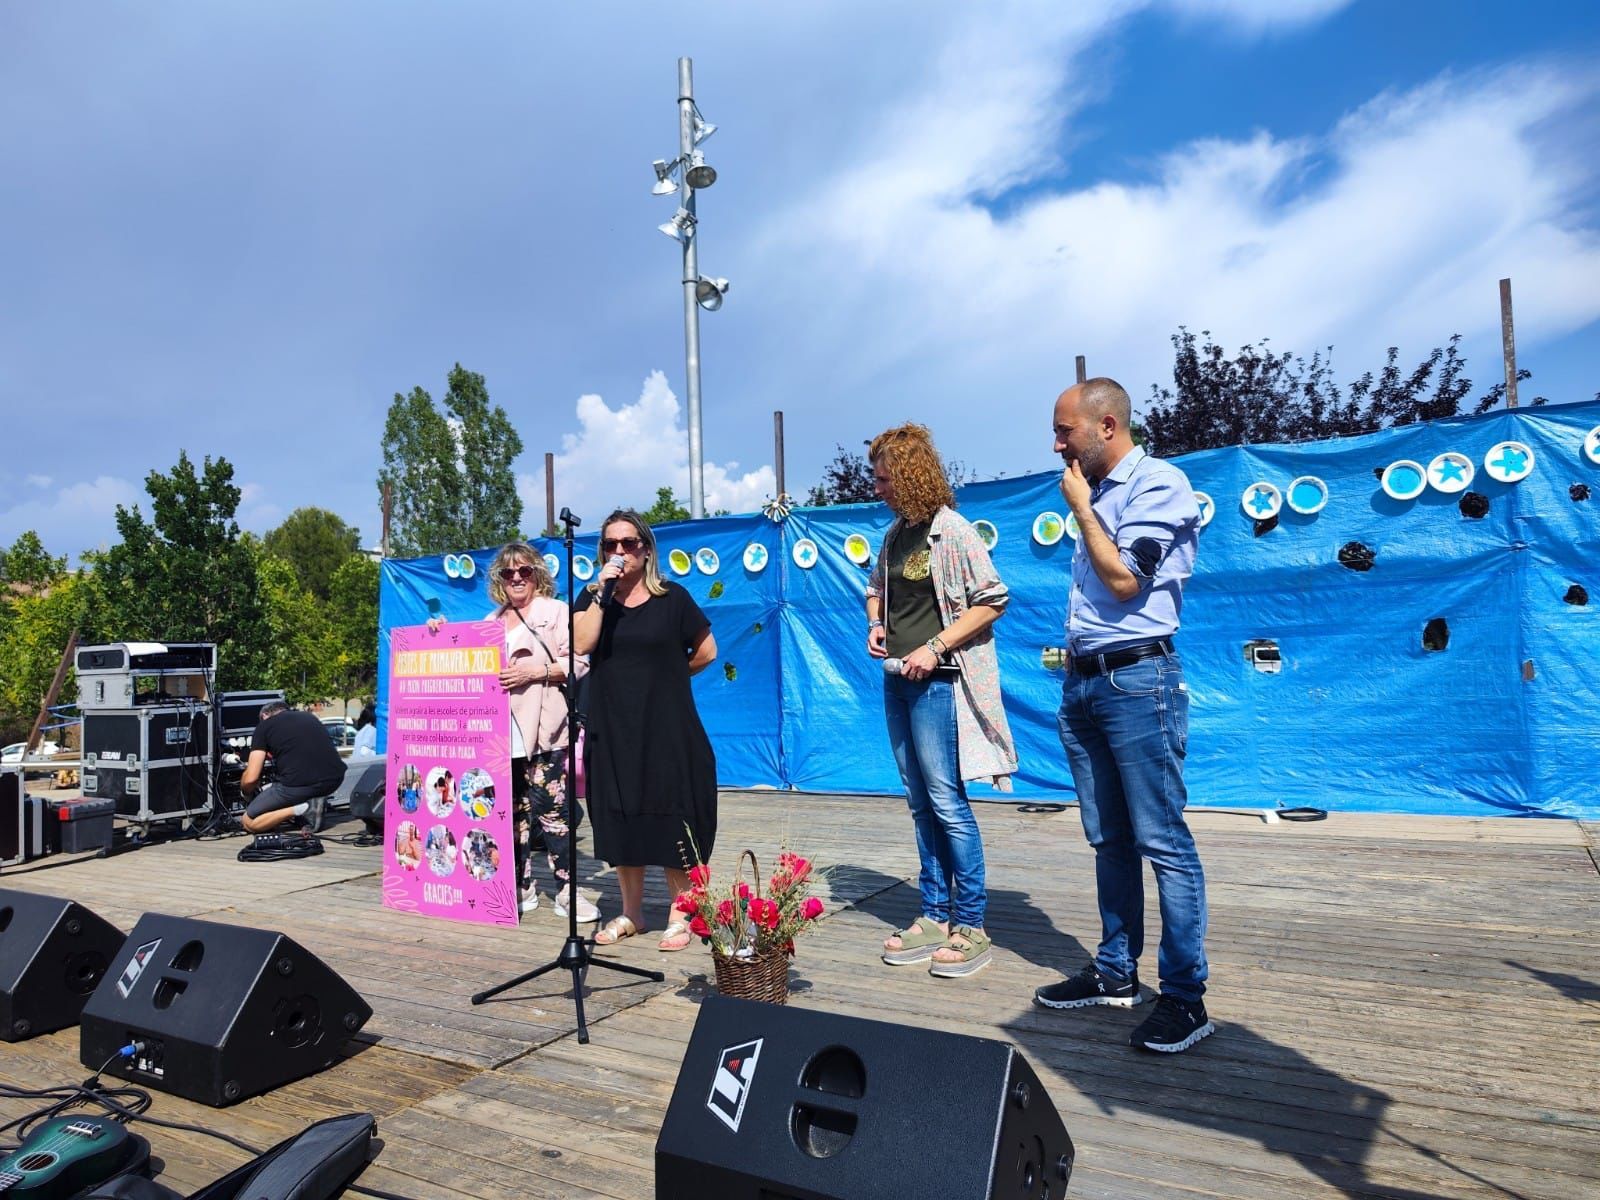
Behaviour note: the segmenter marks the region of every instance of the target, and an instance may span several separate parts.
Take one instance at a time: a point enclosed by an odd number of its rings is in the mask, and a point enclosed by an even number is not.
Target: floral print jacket
[[[963,780],[987,780],[1000,791],[1011,791],[1011,776],[1017,769],[1017,754],[1003,706],[997,656],[992,627],[952,652],[961,670],[956,694],[958,757]],[[949,507],[941,507],[932,519],[929,536],[930,568],[942,626],[948,627],[973,605],[987,605],[1003,610],[1009,601],[1009,591],[999,577],[974,526]],[[895,537],[903,521],[897,518],[887,530],[869,580],[867,595],[884,598],[887,587],[883,552]]]

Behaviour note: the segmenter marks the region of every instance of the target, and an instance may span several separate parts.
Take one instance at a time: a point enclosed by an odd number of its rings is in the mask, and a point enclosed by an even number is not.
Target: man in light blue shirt
[[[1069,661],[1057,725],[1077,790],[1085,835],[1094,849],[1102,936],[1094,961],[1066,980],[1036,989],[1036,1003],[1054,1009],[1142,1003],[1136,968],[1143,947],[1144,903],[1142,860],[1149,859],[1155,872],[1162,918],[1158,966],[1161,988],[1154,1011],[1129,1038],[1134,1047],[1171,1053],[1185,1050],[1214,1030],[1204,1010],[1206,901],[1202,865],[1183,814],[1187,798],[1181,772],[1187,741],[1188,693],[1172,636],[1178,631],[1183,583],[1193,570],[1200,520],[1196,499],[1181,469],[1146,454],[1131,438],[1131,403],[1125,390],[1110,378],[1095,378],[1063,391],[1054,410],[1055,449],[1066,463],[1060,489],[1079,525],[1067,622]]]

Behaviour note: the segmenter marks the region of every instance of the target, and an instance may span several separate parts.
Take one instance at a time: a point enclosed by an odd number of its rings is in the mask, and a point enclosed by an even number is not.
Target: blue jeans
[[[1181,772],[1186,749],[1189,698],[1176,654],[1152,657],[1098,676],[1081,676],[1069,670],[1058,715],[1059,732],[1075,782],[1085,834],[1096,855],[1096,883],[1103,930],[1095,965],[1104,973],[1125,980],[1133,974],[1144,945],[1144,886],[1141,859],[1149,859],[1156,877],[1162,923],[1157,965],[1162,991],[1193,1002],[1203,996],[1208,970],[1203,946],[1207,920],[1204,877],[1195,844],[1183,816],[1187,798]]]
[[[981,836],[960,775],[954,683],[946,678],[912,681],[898,675],[884,676],[884,707],[889,737],[912,815],[920,860],[921,912],[934,920],[982,929],[986,913],[986,870]]]

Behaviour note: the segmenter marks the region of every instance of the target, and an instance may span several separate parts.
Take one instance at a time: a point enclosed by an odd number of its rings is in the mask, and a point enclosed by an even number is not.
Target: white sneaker
[[[520,913],[530,913],[536,911],[539,905],[539,893],[535,890],[525,894],[520,903]]]
[[[598,922],[601,915],[596,905],[579,891],[577,902],[577,921],[581,924],[588,924]],[[568,914],[567,902],[567,892],[564,890],[557,893],[552,903],[553,912],[560,918],[566,918]]]

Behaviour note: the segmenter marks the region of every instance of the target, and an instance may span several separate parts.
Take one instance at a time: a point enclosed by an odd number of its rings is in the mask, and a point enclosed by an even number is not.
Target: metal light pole
[[[690,487],[690,513],[692,520],[705,517],[701,407],[700,357],[697,290],[698,285],[696,204],[695,189],[690,183],[687,165],[694,150],[695,105],[693,95],[692,59],[682,56],[678,61],[680,161],[685,167],[681,170],[680,205],[692,221],[682,242],[682,283],[684,303]]]

